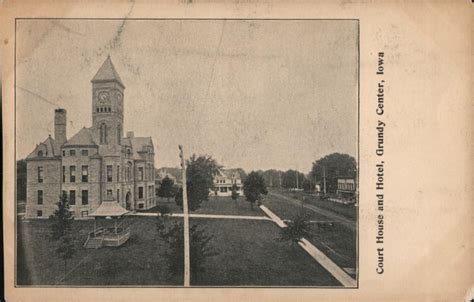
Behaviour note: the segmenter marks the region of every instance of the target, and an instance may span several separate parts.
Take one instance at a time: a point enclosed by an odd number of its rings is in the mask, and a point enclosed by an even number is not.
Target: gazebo
[[[125,243],[130,238],[130,232],[129,228],[123,228],[116,224],[118,220],[129,212],[129,211],[120,206],[114,199],[105,199],[101,204],[94,212],[88,216],[94,217],[94,230],[90,232],[84,246],[86,248],[99,248],[106,246],[118,247]],[[106,228],[102,227],[97,227],[97,222],[104,219],[109,219],[114,221],[114,227],[110,227]]]

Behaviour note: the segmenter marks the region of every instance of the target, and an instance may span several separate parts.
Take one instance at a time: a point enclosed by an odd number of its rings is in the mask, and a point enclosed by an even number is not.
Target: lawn
[[[179,284],[179,280],[167,275],[164,259],[157,254],[165,248],[164,244],[155,238],[155,218],[150,217],[127,217],[124,222],[124,226],[130,226],[132,230],[131,238],[122,246],[118,248],[86,249],[82,247],[87,237],[87,233],[93,229],[93,221],[74,221],[73,225],[76,236],[76,254],[68,265],[69,270],[77,266],[74,272],[70,274],[65,282],[61,281],[64,271],[63,262],[56,257],[54,244],[48,240],[50,226],[50,222],[46,220],[19,221],[18,236],[18,284],[52,285],[56,284],[93,285],[124,285]]]
[[[193,222],[212,231],[214,236],[213,244],[220,254],[209,259],[206,264],[206,272],[195,281],[195,285],[219,285],[244,286],[248,285],[265,286],[336,286],[341,285],[333,277],[299,246],[276,241],[279,234],[279,228],[273,223],[269,221],[210,220],[194,219]]]
[[[302,201],[307,204],[310,204],[318,206],[324,209],[329,210],[352,220],[355,220],[357,216],[357,207],[354,206],[354,204],[350,204],[346,205],[327,200],[324,200],[319,197],[303,192],[289,192],[286,190],[275,190],[275,192],[286,196],[292,198]]]
[[[325,216],[302,206],[302,201],[297,201],[291,202],[279,197],[273,195],[269,195],[265,197],[262,203],[281,218],[290,220],[299,215],[305,215],[309,220],[324,221],[330,220]]]
[[[182,284],[182,274],[173,275],[168,273],[166,259],[161,255],[168,247],[156,235],[155,217],[127,217],[123,226],[130,225],[132,232],[130,240],[119,248],[103,248],[95,250],[89,250],[82,247],[88,232],[92,229],[93,221],[74,221],[74,229],[77,235],[76,254],[68,266],[68,271],[72,270],[66,280],[62,282],[63,262],[56,257],[54,245],[48,239],[50,224],[47,220],[19,221],[18,230],[18,259],[17,267],[18,285],[129,285],[172,286]],[[191,219],[191,224],[199,224],[215,237],[211,242],[212,248],[218,251],[218,255],[210,258],[205,263],[206,271],[192,280],[192,285],[211,286],[273,285],[278,286],[317,286],[340,285],[335,279],[299,247],[275,241],[278,236],[279,228],[270,221],[255,221],[208,219]]]
[[[202,214],[237,215],[250,216],[263,216],[262,211],[258,207],[254,205],[253,211],[251,208],[249,202],[246,201],[244,197],[240,197],[235,201],[230,197],[222,197],[210,196],[208,201],[202,202],[200,208],[194,211],[189,212],[191,213]],[[171,198],[169,203],[166,198],[159,198],[158,205],[166,205],[170,209],[172,213],[182,213],[182,209],[176,205],[173,198]],[[157,207],[155,207],[143,212],[157,212]]]
[[[356,268],[356,231],[348,229],[339,223],[335,222],[334,223],[320,226],[316,224],[311,224],[310,237],[306,238],[328,256],[332,260],[341,267]],[[263,204],[276,214],[283,219],[292,219],[295,215],[302,214],[307,216],[309,220],[324,221],[330,220],[325,216],[314,211],[301,206],[301,201],[292,202],[273,195],[265,198]]]

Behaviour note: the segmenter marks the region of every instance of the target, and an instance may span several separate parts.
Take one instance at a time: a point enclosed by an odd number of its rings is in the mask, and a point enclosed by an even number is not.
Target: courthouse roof
[[[93,78],[91,82],[103,82],[114,81],[116,82],[124,88],[126,88],[125,87],[112,62],[110,56],[107,57],[107,58],[96,74]]]
[[[94,140],[90,128],[86,128],[84,127],[72,137],[64,144],[65,147],[70,146],[97,146],[97,145]]]
[[[133,158],[136,159],[140,159],[142,158],[139,153],[140,152],[145,151],[144,147],[147,146],[153,146],[152,138],[150,137],[127,137],[123,139],[123,144],[131,147],[133,151]]]
[[[60,155],[60,146],[51,136],[47,136],[49,137],[41,143],[37,145],[33,151],[27,157],[27,159],[38,158],[38,157],[45,158],[52,158]],[[43,156],[38,156],[38,151],[42,151]]]
[[[108,201],[104,200],[101,204],[93,213],[89,214],[89,216],[96,217],[120,217],[130,212],[121,206],[114,200]]]

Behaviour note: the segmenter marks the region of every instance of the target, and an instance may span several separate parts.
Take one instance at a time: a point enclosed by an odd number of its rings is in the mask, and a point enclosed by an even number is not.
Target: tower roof
[[[92,83],[97,82],[105,82],[114,81],[124,88],[126,88],[125,87],[116,70],[111,60],[110,56],[109,55],[91,81]]]

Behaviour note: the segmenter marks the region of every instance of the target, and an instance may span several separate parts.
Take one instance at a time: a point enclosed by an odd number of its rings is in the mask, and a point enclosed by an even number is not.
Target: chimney
[[[61,145],[65,143],[67,139],[66,135],[67,117],[67,113],[65,109],[59,108],[60,109],[55,109],[55,137],[54,137],[57,143]]]
[[[127,138],[134,138],[134,132],[132,131],[128,131],[127,134]]]

